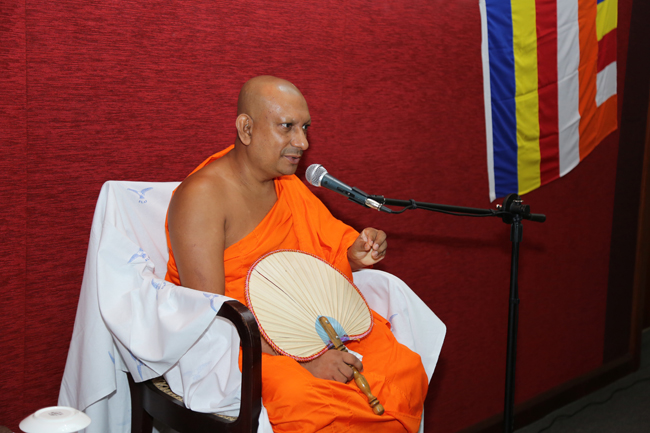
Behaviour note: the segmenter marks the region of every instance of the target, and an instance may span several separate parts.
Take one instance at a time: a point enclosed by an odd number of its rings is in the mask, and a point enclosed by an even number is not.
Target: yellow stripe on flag
[[[600,41],[603,37],[605,35],[617,27],[618,0],[605,0],[597,5],[596,27],[597,29],[597,40]]]
[[[513,45],[515,69],[517,134],[518,152],[518,173],[519,195],[540,187],[540,169],[538,93],[537,47],[535,0],[511,0],[513,23]]]

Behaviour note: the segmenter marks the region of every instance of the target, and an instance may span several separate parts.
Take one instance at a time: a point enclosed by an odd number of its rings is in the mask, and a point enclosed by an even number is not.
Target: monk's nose
[[[292,146],[300,148],[304,151],[308,149],[309,145],[306,133],[306,131],[301,128],[294,138],[293,141]]]

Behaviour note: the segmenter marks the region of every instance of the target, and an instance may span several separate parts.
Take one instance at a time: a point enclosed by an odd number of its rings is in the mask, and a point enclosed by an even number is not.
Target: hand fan
[[[315,359],[327,350],[330,339],[318,321],[321,316],[326,316],[343,342],[353,339],[360,339],[370,332],[373,324],[371,312],[365,300],[357,288],[342,273],[320,258],[301,251],[291,250],[278,250],[265,255],[252,265],[248,273],[245,292],[248,306],[255,316],[263,336],[277,352],[303,362]]]
[[[245,293],[248,306],[254,315],[263,336],[276,352],[303,362],[313,360],[328,350],[328,346],[333,345],[339,350],[346,350],[342,342],[361,338],[370,333],[373,325],[372,314],[363,296],[349,279],[326,261],[305,252],[293,250],[278,250],[265,255],[252,265],[248,273]],[[375,413],[382,414],[383,409],[371,392],[365,379],[353,366],[356,382],[369,399]]]

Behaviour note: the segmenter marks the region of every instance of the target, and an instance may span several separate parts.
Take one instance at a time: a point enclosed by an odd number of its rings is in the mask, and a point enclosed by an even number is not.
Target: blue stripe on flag
[[[513,44],[512,11],[510,2],[501,0],[486,0],[486,10],[488,30],[488,45],[490,69],[491,98],[493,125],[493,156],[496,197],[502,197],[508,194],[518,192],[517,157],[517,135],[515,89],[515,74]]]

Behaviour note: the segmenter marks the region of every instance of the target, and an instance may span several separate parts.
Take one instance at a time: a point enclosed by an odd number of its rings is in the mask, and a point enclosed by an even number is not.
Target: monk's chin
[[[281,173],[280,175],[290,175],[294,174],[297,170],[298,166],[298,164],[288,164],[284,163],[278,170],[280,174]]]

